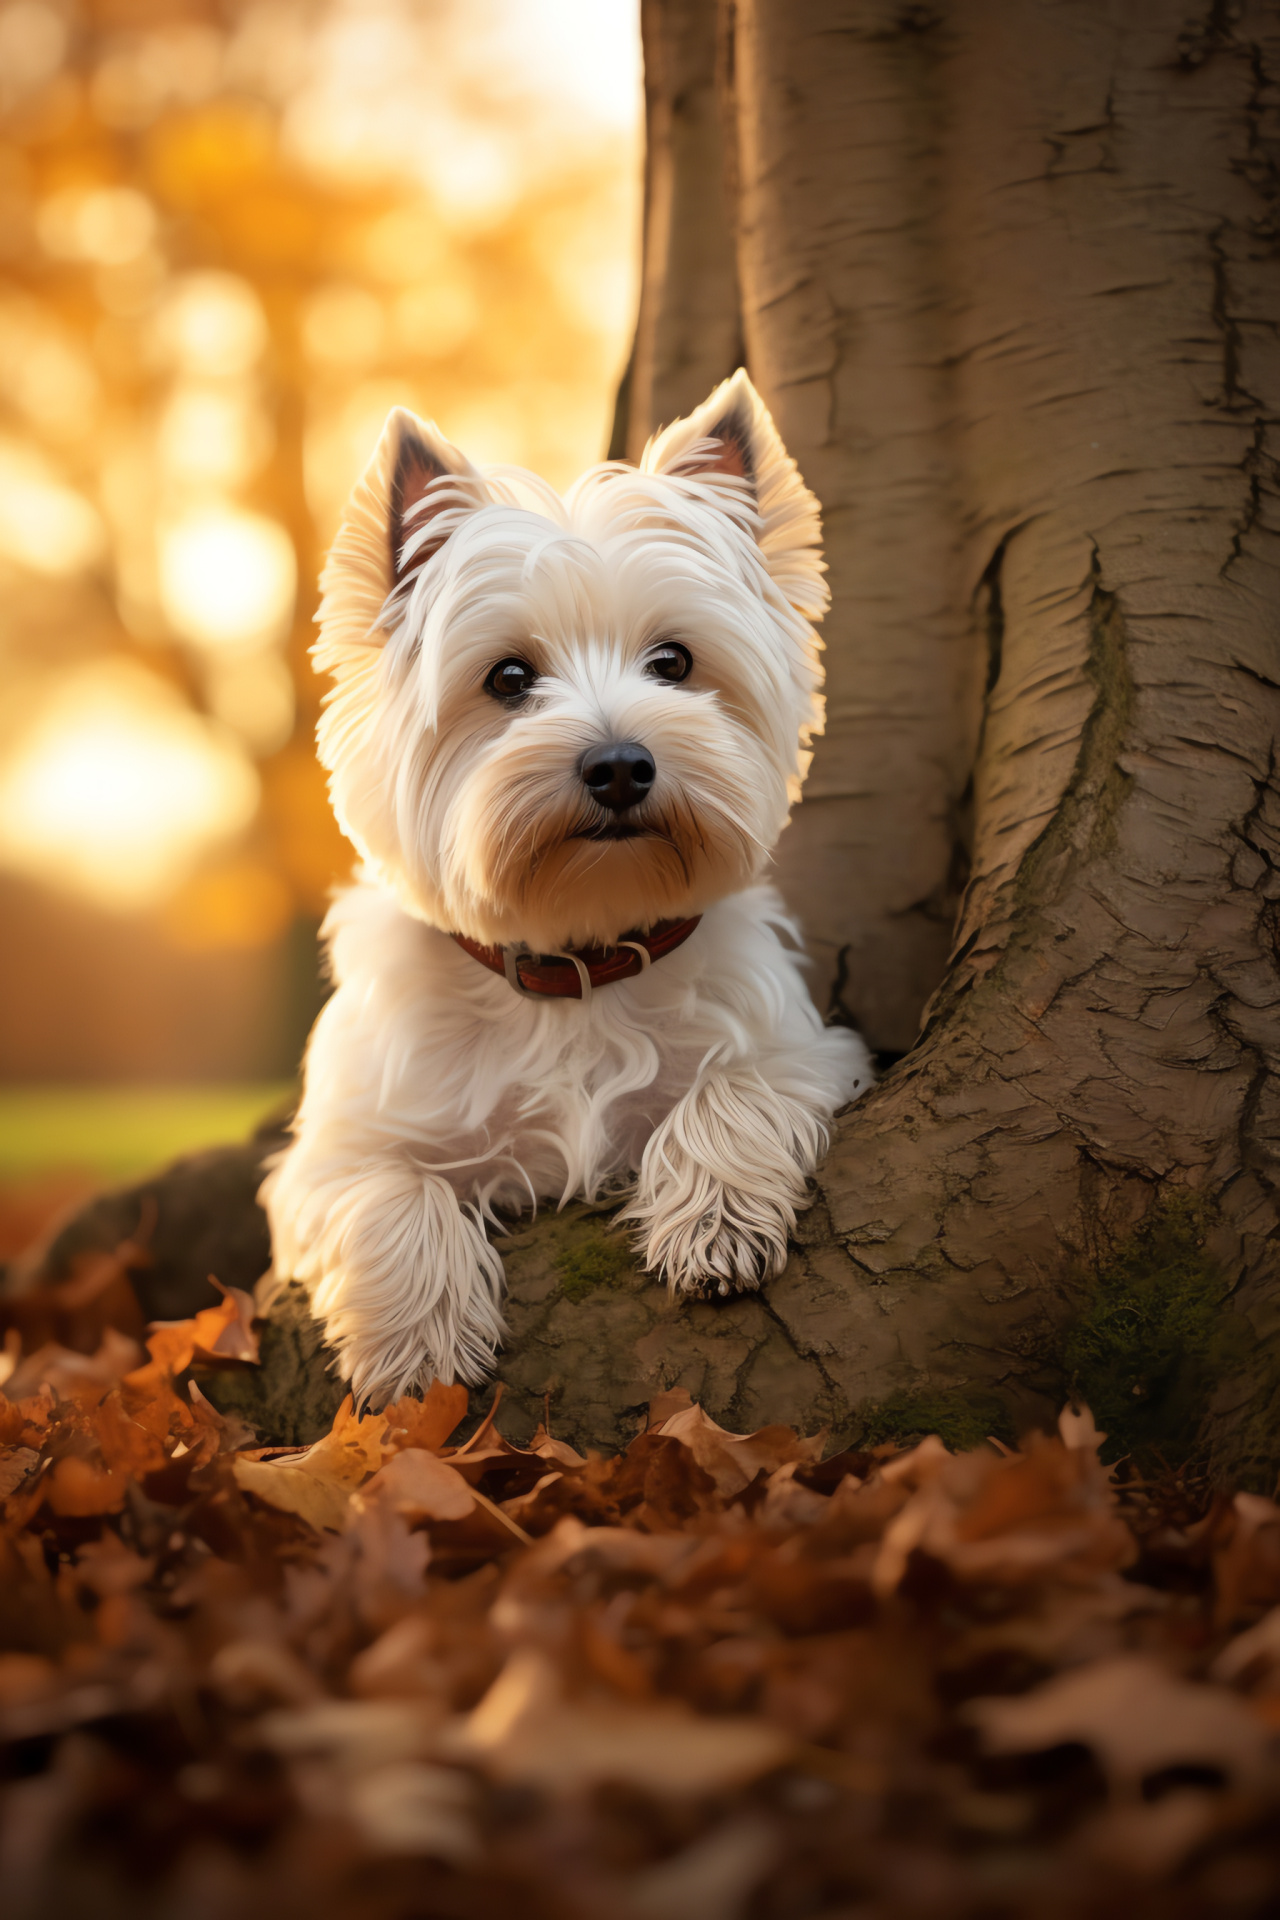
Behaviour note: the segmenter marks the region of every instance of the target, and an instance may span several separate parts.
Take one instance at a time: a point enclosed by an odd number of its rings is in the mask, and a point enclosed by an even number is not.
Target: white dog
[[[626,1190],[646,1265],[688,1295],[752,1288],[779,1271],[833,1112],[871,1082],[868,1052],[849,1030],[824,1026],[807,995],[789,921],[761,875],[799,789],[822,718],[820,648],[810,622],[826,608],[818,510],[744,373],[651,443],[638,468],[615,462],[591,469],[562,497],[524,470],[475,468],[431,426],[397,409],[353,498],[326,567],[315,666],[335,679],[318,739],[338,820],[365,860],[361,879],[338,896],[325,925],[337,987],[312,1033],[295,1136],[264,1184],[277,1279],[303,1280],[360,1403],[433,1378],[483,1378],[502,1333],[503,1266],[485,1231],[493,1209]]]

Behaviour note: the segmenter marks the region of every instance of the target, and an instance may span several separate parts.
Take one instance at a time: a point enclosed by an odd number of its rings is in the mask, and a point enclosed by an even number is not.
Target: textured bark
[[[692,410],[742,362],[734,237],[726,170],[732,150],[722,123],[725,49],[715,0],[642,0],[641,21],[645,68],[646,142],[642,288],[635,340],[616,415],[610,456],[637,459],[651,433]]]
[[[1277,1273],[1280,813],[1275,744],[1280,721],[1274,423],[1280,398],[1276,145],[1280,26],[1274,7],[1214,9],[1199,28],[1167,0],[1061,6],[969,0],[910,26],[936,46],[932,74],[945,130],[940,173],[952,470],[963,504],[955,595],[985,618],[988,674],[975,767],[973,866],[948,969],[915,1050],[845,1124],[821,1181],[833,1229],[847,1251],[839,1343],[859,1337],[861,1293],[873,1287],[901,1328],[901,1360],[886,1381],[990,1382],[1017,1374],[1038,1327],[1062,1318],[1061,1277],[1171,1188],[1196,1191],[1213,1211],[1209,1239],[1257,1340],[1260,1372],[1273,1369],[1280,1305]],[[752,4],[758,63],[781,55],[783,8]],[[827,11],[862,45],[876,9],[852,6]],[[1245,1394],[1239,1382],[1218,1401],[1224,1420]]]
[[[875,1048],[902,1052],[915,1040],[922,1006],[942,975],[966,864],[965,801],[977,727],[981,666],[963,568],[961,488],[952,433],[957,374],[949,334],[946,123],[949,110],[942,27],[886,0],[741,0],[734,10],[739,253],[748,366],[805,478],[821,499],[834,605],[825,625],[828,719],[800,805],[778,851],[778,881],[806,927],[820,1004],[833,988]],[[983,38],[967,7],[955,14],[976,46]]]

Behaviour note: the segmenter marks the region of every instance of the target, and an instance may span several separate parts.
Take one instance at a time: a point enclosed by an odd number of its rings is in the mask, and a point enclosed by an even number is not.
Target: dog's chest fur
[[[334,976],[341,990],[323,1014],[312,1043],[309,1077],[323,1076],[327,1124],[336,1156],[358,1150],[372,1129],[380,1146],[417,1143],[462,1199],[505,1208],[526,1208],[535,1200],[594,1196],[628,1182],[656,1125],[697,1080],[719,1062],[753,1055],[763,1042],[771,1067],[792,1053],[798,1094],[823,1099],[847,1084],[850,1035],[824,1030],[803,988],[800,956],[779,898],[769,886],[752,887],[713,905],[689,940],[642,975],[595,991],[588,1002],[522,996],[459,949],[448,936],[408,916],[384,888],[364,883],[340,895],[327,924]],[[339,1118],[332,1112],[339,1079],[343,1085]]]

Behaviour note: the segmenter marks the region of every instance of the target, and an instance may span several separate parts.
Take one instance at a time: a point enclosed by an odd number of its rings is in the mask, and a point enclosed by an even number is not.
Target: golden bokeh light
[[[236,490],[259,469],[273,448],[272,427],[251,388],[240,382],[220,383],[188,381],[174,387],[159,422],[157,453],[166,475],[181,484],[203,489]]]
[[[189,273],[179,280],[161,310],[157,332],[160,349],[185,371],[208,376],[232,376],[250,371],[261,355],[269,338],[267,322],[257,293],[242,277],[221,270]]]
[[[70,188],[56,193],[43,202],[37,213],[36,230],[44,249],[56,258],[92,261],[104,266],[118,266],[136,258],[148,249],[156,228],[155,208],[141,193],[126,187],[102,187],[85,190]]]
[[[128,661],[99,662],[64,678],[0,771],[0,853],[7,864],[28,871],[56,873],[107,908],[137,908],[164,897],[206,847],[244,829],[258,803],[258,779],[250,761],[237,746],[190,710],[174,687]]]
[[[22,566],[47,575],[73,574],[100,559],[104,546],[104,532],[99,514],[84,496],[64,483],[37,450],[12,441],[0,441],[0,553]]]
[[[304,311],[302,327],[303,346],[308,358],[322,366],[341,368],[360,368],[378,359],[386,332],[386,315],[382,304],[369,290],[352,284],[336,284],[322,288],[310,298]]]
[[[204,661],[203,684],[209,711],[233,730],[258,757],[266,757],[283,747],[293,733],[296,710],[294,683],[286,661],[277,649],[266,647],[247,652],[214,653]]]
[[[228,506],[216,505],[194,511],[165,528],[160,540],[160,591],[162,608],[176,633],[197,646],[216,650],[260,647],[282,637],[290,625],[296,588],[296,552],[286,530],[273,519]]]

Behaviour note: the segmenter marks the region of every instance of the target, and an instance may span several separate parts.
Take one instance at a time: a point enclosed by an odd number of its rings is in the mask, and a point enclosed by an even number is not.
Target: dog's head
[[[652,440],[638,468],[612,462],[588,471],[562,499],[534,476],[511,468],[477,470],[431,426],[397,409],[353,498],[324,573],[316,668],[335,677],[318,738],[339,823],[369,863],[419,918],[485,941],[527,941],[538,950],[611,941],[628,930],[697,911],[755,877],[781,830],[809,762],[808,741],[822,727],[820,645],[810,623],[826,608],[818,510],[745,374],[737,373],[696,412]]]

